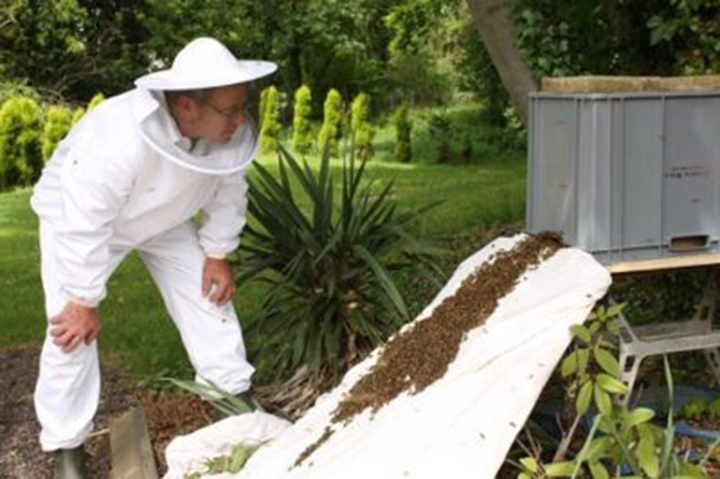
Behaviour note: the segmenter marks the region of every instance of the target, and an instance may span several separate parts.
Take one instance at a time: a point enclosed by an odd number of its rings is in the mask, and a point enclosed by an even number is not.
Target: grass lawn
[[[422,154],[417,163],[403,164],[387,161],[388,152],[379,148],[378,158],[368,165],[368,177],[376,179],[379,186],[395,178],[394,199],[402,210],[407,211],[437,201],[443,201],[410,227],[420,236],[445,237],[498,226],[523,219],[525,197],[525,161],[523,152],[501,155],[469,165],[434,165],[427,150],[419,149]],[[178,336],[163,306],[156,288],[136,255],[131,255],[121,266],[110,280],[108,297],[101,306],[103,329],[99,342],[102,354],[122,363],[136,379],[149,383],[162,376],[190,377],[191,370]],[[39,270],[39,251],[37,241],[37,221],[29,206],[30,189],[0,194],[0,346],[41,341],[44,336],[45,320]],[[262,297],[262,290],[258,284],[241,285],[235,301],[242,323],[256,316]],[[276,171],[276,159],[265,157],[258,160],[272,171]],[[334,171],[338,173],[342,163],[337,159],[333,164]]]

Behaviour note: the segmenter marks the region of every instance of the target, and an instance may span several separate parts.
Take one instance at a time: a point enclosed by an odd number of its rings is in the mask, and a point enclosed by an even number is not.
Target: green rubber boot
[[[85,453],[82,445],[72,449],[62,449],[54,452],[54,470],[53,479],[85,479]]]

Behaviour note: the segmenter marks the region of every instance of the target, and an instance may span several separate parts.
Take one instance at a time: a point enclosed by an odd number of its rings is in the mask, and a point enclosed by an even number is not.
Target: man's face
[[[213,89],[209,98],[198,102],[197,128],[198,136],[216,144],[225,144],[229,143],[237,129],[248,121],[248,89],[246,85],[232,85]]]

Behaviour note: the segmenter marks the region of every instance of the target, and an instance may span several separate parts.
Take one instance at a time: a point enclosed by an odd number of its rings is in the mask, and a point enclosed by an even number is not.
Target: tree
[[[412,149],[411,142],[412,122],[408,116],[408,109],[406,105],[402,105],[397,109],[392,118],[393,124],[395,125],[396,133],[395,155],[396,159],[402,162],[410,162],[412,158]]]
[[[0,56],[0,76],[18,81],[25,81],[44,92],[51,91],[76,100],[86,100],[95,91],[115,91],[127,89],[135,78],[147,69],[153,59],[152,53],[143,48],[150,33],[143,23],[144,15],[148,12],[153,15],[147,0],[110,1],[76,0],[55,1],[5,0],[0,7],[0,51],[13,53]]]
[[[338,141],[341,134],[340,125],[343,114],[343,101],[340,94],[337,90],[333,89],[328,92],[324,106],[324,116],[318,139],[318,149],[322,155],[325,154],[326,149],[329,149],[331,156],[338,156],[339,152],[338,145]]]
[[[308,86],[303,85],[296,91],[295,96],[293,123],[293,129],[292,146],[295,151],[302,154],[306,154],[311,150],[313,142],[312,131],[312,125],[310,120],[311,108],[311,91]]]
[[[350,96],[364,89],[370,91],[383,87],[385,67],[388,59],[387,47],[392,37],[392,30],[384,23],[384,18],[392,7],[408,0],[360,0],[349,2],[334,0],[218,0],[209,4],[204,0],[186,0],[182,2],[169,2],[162,0],[147,0],[153,8],[146,12],[146,27],[154,33],[148,44],[148,49],[157,58],[160,65],[169,65],[173,54],[189,39],[208,32],[227,45],[235,55],[245,58],[264,58],[277,62],[280,68],[273,81],[281,91],[295,91],[304,84],[310,87],[315,94],[315,110],[320,111],[326,94],[333,87],[340,88],[344,96]]]
[[[538,89],[538,84],[532,72],[515,45],[513,37],[513,23],[504,0],[467,0],[475,25],[481,36],[489,54],[509,95],[511,101],[517,110],[524,123],[527,124],[528,114],[528,95]]]
[[[261,92],[261,127],[260,132],[261,144],[263,148],[268,151],[273,150],[277,147],[280,133],[282,126],[280,121],[279,100],[279,92],[275,86],[270,86]]]
[[[374,151],[372,142],[375,134],[374,126],[369,122],[370,97],[364,93],[360,93],[353,101],[351,107],[351,130],[353,138],[354,149],[358,158],[364,160],[368,160],[372,158]]]
[[[0,77],[25,82],[40,89],[44,95],[49,91],[59,92],[65,100],[86,102],[97,90],[112,95],[129,89],[134,79],[152,69],[169,68],[177,51],[194,37],[212,35],[222,42],[237,56],[243,58],[263,58],[278,62],[281,66],[273,81],[281,91],[294,91],[305,83],[316,92],[316,101],[321,102],[329,88],[337,87],[346,98],[365,90],[371,92],[388,91],[385,74],[393,32],[384,20],[392,9],[409,0],[359,0],[352,2],[333,0],[219,0],[209,3],[204,0],[167,1],[163,0],[65,0],[61,1],[5,0],[0,3],[0,51],[13,53],[0,56]]]

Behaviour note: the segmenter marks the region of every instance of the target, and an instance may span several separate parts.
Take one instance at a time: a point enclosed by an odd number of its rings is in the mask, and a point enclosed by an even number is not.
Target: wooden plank
[[[135,407],[112,422],[110,429],[112,475],[113,479],[157,479],[158,475],[144,414],[142,407]]]
[[[716,266],[720,264],[720,253],[712,253],[714,254],[687,255],[649,260],[641,260],[617,263],[605,265],[609,272],[617,275],[626,274],[667,271],[678,269]]]
[[[720,75],[703,75],[699,76],[677,77],[664,77],[652,76],[648,77],[630,76],[588,76],[566,77],[546,77],[541,80],[541,91],[559,93],[603,93],[626,92],[675,91],[695,91],[716,90],[720,89]]]

